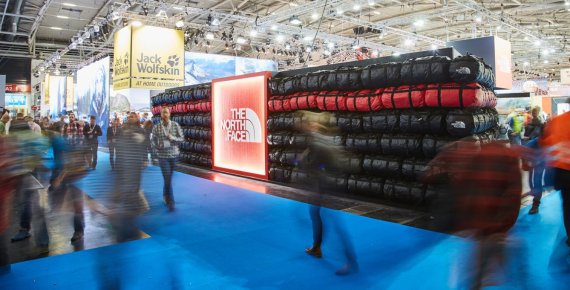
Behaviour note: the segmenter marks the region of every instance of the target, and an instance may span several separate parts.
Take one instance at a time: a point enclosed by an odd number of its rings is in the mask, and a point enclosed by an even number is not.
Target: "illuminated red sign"
[[[213,168],[221,171],[264,179],[268,179],[268,150],[266,138],[268,79],[271,75],[270,71],[220,79],[212,81],[212,132]]]
[[[5,92],[10,93],[30,93],[31,91],[31,86],[29,85],[21,85],[8,83],[6,86]]]

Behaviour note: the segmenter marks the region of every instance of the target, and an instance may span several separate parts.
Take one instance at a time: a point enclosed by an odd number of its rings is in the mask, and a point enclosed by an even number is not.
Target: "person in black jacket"
[[[107,141],[109,149],[110,158],[110,162],[112,170],[114,170],[116,166],[115,159],[116,156],[118,155],[117,150],[117,143],[122,130],[119,118],[115,118],[113,121],[112,127],[107,130]]]
[[[102,131],[100,126],[95,123],[96,119],[95,116],[91,116],[89,124],[85,125],[83,131],[87,148],[88,154],[88,162],[90,162],[90,165],[93,170],[96,168],[97,162],[98,138],[100,136],[102,136]]]

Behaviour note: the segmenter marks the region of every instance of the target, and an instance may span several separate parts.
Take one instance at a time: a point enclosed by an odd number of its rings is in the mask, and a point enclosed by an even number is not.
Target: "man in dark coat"
[[[89,124],[85,125],[83,129],[83,133],[85,137],[86,146],[87,146],[88,157],[88,161],[92,169],[95,169],[97,165],[98,138],[98,137],[102,135],[102,130],[100,126],[96,124],[96,120],[95,116],[91,116]]]

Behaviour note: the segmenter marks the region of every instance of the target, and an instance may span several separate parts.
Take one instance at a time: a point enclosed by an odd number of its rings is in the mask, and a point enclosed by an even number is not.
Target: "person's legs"
[[[89,145],[91,146],[91,153],[92,161],[91,165],[93,169],[95,169],[97,165],[98,153],[98,143],[97,143]]]
[[[544,166],[539,165],[533,168],[529,175],[529,181],[531,185],[531,193],[533,196],[533,204],[528,214],[534,214],[538,213],[538,209],[540,204],[544,188],[543,185],[543,178],[545,170]]]
[[[115,169],[115,159],[116,147],[113,143],[109,143],[109,148],[110,164],[112,169]]]
[[[164,181],[163,194],[164,200],[169,209],[174,210],[174,201],[173,197],[171,180],[172,178],[172,160],[168,158],[160,158],[159,163],[162,173]]]
[[[313,243],[312,247],[305,250],[307,254],[311,255],[318,258],[322,257],[322,253],[321,248],[323,237],[323,223],[320,211],[322,210],[320,206],[311,205],[309,209],[310,216],[312,224],[313,239]]]
[[[0,234],[0,277],[4,274],[8,274],[10,272],[11,268],[10,263],[10,259],[8,254],[7,241],[7,237],[5,232],[1,233]]]
[[[556,168],[554,174],[554,184],[556,188],[561,191],[563,210],[563,216],[564,224],[567,236],[567,239],[570,239],[570,171],[565,170]],[[568,240],[567,241],[567,243],[570,247],[570,240]]]
[[[84,204],[83,199],[83,193],[78,188],[73,185],[69,185],[67,190],[70,197],[72,201],[74,212],[74,220],[73,218],[74,226],[74,233],[71,239],[72,243],[73,242],[77,241],[83,238],[85,225],[83,209]]]
[[[30,237],[31,222],[32,216],[32,201],[34,191],[24,189],[25,186],[23,177],[18,180],[16,188],[16,194],[19,201],[17,208],[21,209],[20,220],[20,229],[18,233],[11,239],[12,242],[16,242],[24,240]]]

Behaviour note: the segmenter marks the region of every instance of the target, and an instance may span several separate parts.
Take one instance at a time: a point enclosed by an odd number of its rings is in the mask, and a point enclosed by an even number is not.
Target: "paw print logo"
[[[124,65],[127,65],[129,61],[129,57],[128,53],[125,53],[124,57],[123,58]]]
[[[172,67],[178,66],[179,64],[179,57],[176,55],[172,55],[168,57],[168,59],[167,63]]]

